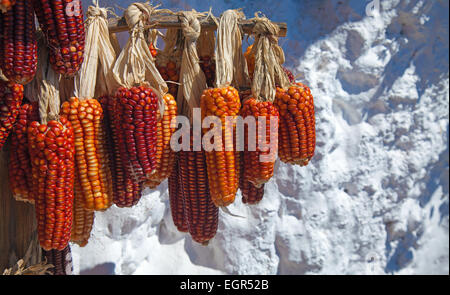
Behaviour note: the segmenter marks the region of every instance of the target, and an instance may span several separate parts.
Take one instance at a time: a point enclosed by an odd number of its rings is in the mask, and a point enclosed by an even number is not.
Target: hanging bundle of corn
[[[187,130],[189,137],[189,143],[190,151],[181,150],[178,154],[178,164],[179,170],[172,173],[178,174],[178,185],[182,195],[182,205],[179,200],[179,194],[174,193],[170,197],[174,207],[172,211],[174,222],[183,231],[183,220],[187,225],[188,230],[194,241],[205,244],[216,235],[218,220],[218,209],[214,204],[210,195],[206,164],[205,152],[194,148],[193,129]],[[207,88],[206,78],[200,67],[196,44],[200,34],[201,27],[198,18],[204,15],[195,11],[178,13],[181,22],[184,42],[180,75],[181,86],[177,98],[177,102],[180,107],[180,114],[188,117],[192,122],[201,118],[193,118],[193,109],[200,107],[200,100],[203,90]],[[183,213],[185,217],[179,217]],[[181,205],[184,212],[180,210]]]
[[[50,251],[43,250],[42,255],[48,264],[54,266],[48,269],[51,275],[71,275],[73,271],[73,267],[71,251],[69,244],[67,247],[62,250],[48,250]]]
[[[0,12],[2,12],[4,13],[11,9],[14,4],[15,6],[16,0],[0,0]]]
[[[31,185],[32,181],[30,157],[28,151],[28,141],[27,130],[31,122],[39,120],[38,115],[38,107],[37,102],[33,103],[27,103],[21,106],[17,120],[17,122],[11,135],[10,151],[9,156],[8,166],[9,184],[14,197],[16,200],[34,203],[31,192]]]
[[[228,10],[222,15],[218,29],[217,37],[216,60],[216,84],[218,88],[210,88],[204,91],[201,100],[202,119],[208,116],[214,116],[219,117],[223,128],[209,128],[203,130],[205,134],[210,133],[222,133],[217,136],[222,139],[221,143],[213,143],[219,148],[206,152],[209,182],[212,200],[216,206],[227,206],[234,202],[236,192],[238,188],[239,168],[239,153],[235,152],[235,144],[234,134],[235,126],[230,130],[224,129],[226,116],[233,121],[237,116],[241,106],[240,100],[238,92],[232,85],[249,85],[245,59],[242,53],[242,34],[238,25],[238,20],[244,17],[242,12],[234,10]]]
[[[278,122],[279,112],[273,104],[275,97],[275,83],[285,76],[283,70],[280,65],[280,59],[284,60],[284,56],[280,55],[281,50],[278,45],[278,27],[272,24],[268,19],[257,17],[253,20],[256,22],[253,32],[255,39],[251,52],[254,57],[255,65],[254,73],[252,83],[252,96],[244,100],[241,114],[243,118],[251,117],[255,119],[256,127],[256,132],[250,133],[247,125],[245,129],[245,149],[243,154],[244,168],[244,182],[250,182],[258,189],[273,176],[273,171],[278,149]]]
[[[28,148],[31,164],[32,183],[31,190],[35,205],[38,230],[38,237],[42,248],[47,251],[52,249],[63,250],[68,244],[71,232],[72,220],[73,194],[75,174],[74,152],[75,154],[73,129],[68,119],[58,117],[60,106],[58,86],[59,82],[59,76],[49,66],[46,58],[39,58],[42,67],[36,75],[43,78],[36,79],[39,89],[37,97],[39,102],[39,114],[40,122],[32,121],[27,130],[28,140]],[[39,46],[39,55],[49,58],[44,46]]]
[[[11,82],[5,82],[0,79],[0,149],[2,148],[6,140],[16,121],[17,116],[23,99],[23,93],[24,89],[22,85]]]
[[[35,34],[36,30],[33,6],[31,2],[26,0],[18,0],[14,6],[9,11],[4,14],[0,13],[0,56],[3,56],[0,60],[0,67],[4,75],[9,81],[23,85],[29,83],[33,78],[36,72],[37,66],[37,46]]]
[[[55,72],[59,73],[65,76],[72,76],[76,74],[80,68],[83,61],[83,55],[85,43],[85,32],[83,20],[83,12],[80,0],[65,1],[59,0],[50,1],[48,0],[32,0],[35,12],[37,16],[40,26],[46,37],[50,54],[49,60]]]
[[[96,89],[97,76],[99,71],[105,72],[110,70],[115,58],[114,50],[109,41],[109,34],[107,26],[107,10],[99,7],[98,5],[88,7],[86,26],[86,45],[84,61],[80,70],[74,78],[74,97],[62,104],[61,115],[67,118],[71,123],[74,129],[75,138],[76,180],[76,197],[75,207],[81,204],[84,209],[92,211],[104,211],[112,205],[112,180],[106,141],[106,136],[103,124],[103,110],[100,103],[94,98]],[[79,208],[75,208],[75,212],[83,211]],[[76,215],[73,220],[78,220]],[[80,228],[86,227],[80,224]]]
[[[144,28],[153,13],[159,12],[148,3],[133,3],[125,12],[125,16],[130,32],[130,38],[114,64],[113,75],[120,87],[117,91],[112,103],[111,119],[116,127],[113,128],[115,144],[120,154],[120,159],[124,168],[125,179],[130,179],[140,186],[155,173],[156,164],[157,122],[157,109],[160,108],[160,114],[164,114],[165,109],[163,97],[168,91],[168,87],[156,68],[144,35]],[[127,195],[118,196],[119,199],[114,199],[114,203],[118,206],[130,206],[136,204],[138,199],[131,200],[129,194],[136,196],[132,187],[126,187]]]
[[[182,47],[182,37],[181,30],[172,28],[169,28],[163,38],[165,45],[163,50],[158,52],[156,58],[156,64],[157,68],[161,75],[164,80],[168,82],[169,92],[172,96],[176,97],[178,92],[178,85],[180,74],[181,61]]]

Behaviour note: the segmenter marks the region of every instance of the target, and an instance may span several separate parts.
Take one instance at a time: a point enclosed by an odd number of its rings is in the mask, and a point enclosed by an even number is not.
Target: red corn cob
[[[32,175],[31,174],[31,164],[28,149],[28,142],[27,129],[31,122],[39,119],[37,102],[30,104],[25,104],[20,108],[18,117],[17,118],[17,122],[11,135],[11,142],[8,166],[9,182],[11,190],[15,199],[32,203],[34,203],[31,192]]]
[[[154,91],[148,88],[142,86],[129,89],[122,87],[116,92],[116,100],[114,120],[114,124],[121,127],[116,129],[118,144],[120,149],[121,155],[127,154],[129,159],[122,159],[125,169],[135,176],[138,181],[144,181],[149,178],[156,167],[157,117],[158,98]]]
[[[262,184],[262,186],[258,188],[256,187],[250,182],[245,178],[244,171],[244,165],[245,164],[241,163],[241,168],[239,182],[239,187],[241,191],[243,203],[252,205],[254,204],[258,204],[262,199],[264,195],[264,184]],[[242,151],[241,156],[241,158],[244,158],[243,153]]]
[[[35,201],[35,205],[38,229],[38,237],[42,248],[47,251],[53,249],[62,250],[67,246],[70,239],[72,222],[73,195],[75,171],[74,155],[75,151],[74,146],[74,137],[73,130],[70,123],[62,116],[59,121],[50,121],[47,125],[38,123],[37,121],[32,122],[28,128],[27,132],[28,136],[28,145],[32,166],[32,193]]]
[[[42,253],[48,264],[53,264],[51,265],[55,266],[49,269],[51,275],[71,275],[73,271],[72,257],[71,252],[70,246],[69,245],[62,250],[53,250],[47,251],[43,250]]]
[[[9,82],[5,82],[0,80],[0,149],[2,148],[8,136],[16,121],[17,116],[19,112],[19,109],[23,99],[23,91],[24,89],[22,85]]]
[[[65,76],[74,76],[79,70],[83,61],[84,48],[85,44],[85,30],[84,26],[82,5],[80,0],[32,0],[35,12],[39,21],[40,26],[46,37],[50,51],[49,60],[55,72],[59,73]]]
[[[194,241],[203,244],[207,244],[209,240],[215,236],[218,225],[218,209],[213,202],[209,192],[208,178],[205,153],[204,151],[180,151],[178,157],[181,180],[181,186],[184,202],[184,206],[189,232]]]
[[[274,102],[280,113],[279,130],[279,154],[280,160],[286,163],[306,166],[314,155],[316,138],[315,129],[315,114],[313,97],[309,88],[301,83],[291,85],[288,90],[277,88],[276,98]]]
[[[204,56],[200,57],[200,66],[205,75],[207,82],[208,87],[214,87],[215,79],[215,72],[216,66],[214,58],[209,56]]]
[[[186,216],[184,203],[183,192],[181,186],[181,181],[180,168],[178,162],[178,157],[175,153],[175,161],[174,165],[172,172],[169,177],[168,181],[169,195],[170,204],[172,219],[175,225],[180,232],[188,232],[188,225]]]
[[[9,81],[24,85],[30,82],[33,78],[36,72],[37,66],[37,43],[35,37],[36,27],[35,29],[34,14],[32,3],[26,0],[18,0],[11,10],[4,14],[0,14],[0,56],[4,56],[0,60],[0,67],[4,75]]]
[[[116,111],[118,102],[115,98],[109,97],[103,97],[100,99],[105,113],[104,120],[104,124],[107,135],[109,156],[113,182],[113,202],[119,207],[131,207],[137,204],[141,197],[142,181],[138,179],[136,175],[131,173],[130,169],[126,169],[127,166],[130,167],[130,161],[123,142],[119,143],[119,133],[121,132],[122,124],[116,126],[116,119],[120,120],[120,118],[115,118],[119,115]]]
[[[283,68],[283,69],[286,74],[287,75],[290,82],[291,83],[295,83],[295,78],[291,71],[284,67]]]
[[[4,13],[8,11],[14,4],[15,6],[16,0],[0,0],[0,12],[2,12]]]

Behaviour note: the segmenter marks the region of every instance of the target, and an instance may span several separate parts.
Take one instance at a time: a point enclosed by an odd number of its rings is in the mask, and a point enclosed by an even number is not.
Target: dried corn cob
[[[173,167],[172,173],[170,175],[168,180],[169,196],[172,219],[175,225],[180,232],[188,232],[188,225],[186,216],[184,203],[183,192],[181,186],[181,181],[180,168],[178,162],[178,157],[175,153],[175,161]]]
[[[177,105],[173,95],[168,94],[163,97],[165,107],[163,116],[157,123],[157,131],[156,154],[156,166],[155,173],[150,176],[146,184],[151,188],[155,188],[164,180],[169,177],[172,171],[175,156],[170,144],[171,137],[175,130],[176,125],[172,125],[172,121],[177,115]],[[160,111],[158,107],[157,112],[157,117],[160,118]]]
[[[0,149],[2,148],[8,136],[16,121],[17,116],[19,112],[19,109],[23,99],[23,91],[24,89],[22,85],[9,82],[4,82],[0,80]]]
[[[67,246],[70,239],[72,222],[73,193],[75,173],[74,152],[75,154],[73,129],[69,121],[63,117],[58,121],[51,120],[46,124],[41,124],[36,121],[32,122],[28,128],[27,132],[28,136],[28,145],[32,167],[32,192],[35,203],[38,231],[38,237],[42,248],[47,251],[53,249],[62,250]]]
[[[243,163],[242,162],[240,166],[241,166],[239,182],[239,187],[241,191],[242,197],[242,202],[246,204],[250,204],[251,205],[259,203],[262,199],[264,195],[264,184],[260,187],[259,188],[255,187],[252,183],[248,181],[245,177],[244,170],[245,172],[245,167]],[[244,152],[241,152],[241,159],[244,158]]]
[[[83,193],[82,189],[80,185],[79,179],[76,180],[74,187],[74,193],[73,214],[71,238],[71,242],[77,243],[80,247],[84,247],[87,244],[90,237],[90,233],[92,229],[94,220],[94,211],[90,210],[86,210],[84,207],[85,202]]]
[[[121,127],[116,129],[118,143],[121,150],[121,155],[128,155],[128,159],[122,159],[124,167],[139,181],[144,181],[151,176],[156,166],[157,118],[158,98],[156,94],[152,89],[141,86],[128,89],[121,86],[116,93],[116,98],[117,102],[115,107],[114,124]]]
[[[2,12],[4,13],[8,11],[14,4],[15,6],[16,0],[0,0],[0,12]]]
[[[37,102],[32,104],[25,104],[20,108],[18,117],[17,118],[17,122],[11,135],[11,142],[8,166],[9,182],[11,190],[15,199],[32,203],[34,203],[31,192],[31,185],[32,181],[31,172],[31,166],[30,157],[28,151],[28,144],[27,129],[30,123],[39,119]]]
[[[53,250],[47,251],[43,250],[42,253],[48,264],[53,264],[51,265],[55,266],[49,269],[52,275],[71,275],[73,271],[72,257],[71,252],[70,246],[69,245],[62,250]]]
[[[157,68],[160,73],[162,78],[166,81],[179,82],[179,78],[180,68],[174,61],[170,61],[165,65],[157,65]],[[169,93],[173,96],[176,97],[178,92],[178,85],[173,83],[169,83],[171,84],[168,84],[169,89]]]
[[[232,132],[222,132],[222,151],[216,151],[206,152],[207,165],[208,169],[209,184],[212,200],[216,206],[227,206],[234,202],[235,197],[238,187],[238,180],[239,154],[235,152],[234,141],[234,127]],[[222,130],[224,130],[225,124],[225,117],[236,117],[241,106],[239,95],[237,90],[231,86],[221,88],[213,88],[205,90],[201,98],[201,103],[202,117],[211,116],[216,116],[220,118],[222,122]],[[233,147],[233,151],[226,151],[224,147]],[[210,130],[203,130],[206,132]]]
[[[72,97],[68,102],[64,102],[61,109],[61,115],[68,119],[74,129],[75,141],[75,152],[77,180],[79,181],[80,190],[79,201],[85,203],[81,206],[88,210],[104,211],[112,205],[112,180],[108,157],[104,131],[102,123],[103,117],[103,110],[99,102],[94,99],[79,100],[78,98]]]
[[[116,100],[107,96],[105,96],[99,99],[105,112],[104,121],[104,126],[107,134],[108,150],[113,182],[113,202],[119,207],[130,207],[138,202],[140,198],[140,191],[134,191],[133,180],[125,178],[127,175],[122,164],[120,151],[118,146],[114,122],[114,109]],[[131,183],[130,189],[127,193],[127,183]]]
[[[249,151],[249,137],[248,126],[245,126],[245,149],[243,154],[244,172],[246,180],[252,183],[255,187],[259,188],[273,176],[273,172],[278,146],[278,130],[271,130],[271,117],[278,118],[279,114],[278,111],[271,102],[258,100],[253,98],[249,98],[244,101],[241,115],[244,119],[249,116],[255,118],[256,122],[256,141],[255,143],[256,151]],[[261,144],[269,146],[271,148],[264,152],[260,150]],[[264,117],[266,127],[260,126],[259,117]],[[272,159],[266,159],[262,162],[262,156]],[[275,132],[275,134],[271,134],[271,132]],[[272,136],[274,140],[270,140]],[[262,141],[265,136],[264,142]]]
[[[116,126],[115,122],[120,122],[119,114],[116,111],[118,102],[115,98],[105,96],[100,99],[105,113],[104,120],[104,124],[107,136],[109,151],[108,149],[113,181],[113,202],[119,207],[131,207],[137,204],[141,197],[142,181],[138,179],[136,175],[131,173],[131,169],[125,169],[130,166],[129,156],[126,151],[126,147],[124,143],[119,144],[119,134],[121,131],[122,125],[120,124]]]
[[[83,12],[80,0],[51,0],[33,0],[33,4],[35,12],[39,21],[40,26],[46,37],[50,53],[49,59],[53,69],[57,72],[65,76],[74,76],[79,70],[83,61],[83,57],[85,44],[85,31],[83,19]]]
[[[286,68],[284,66],[283,69],[287,76],[290,82],[291,83],[295,83],[295,78],[292,72]]]
[[[30,82],[33,78],[37,69],[37,43],[35,37],[35,32],[34,11],[31,2],[24,0],[18,0],[11,10],[4,14],[0,14],[0,54],[2,57],[0,60],[0,67],[4,75],[9,81],[24,85]]]
[[[280,160],[286,163],[306,166],[314,155],[315,147],[315,114],[313,97],[309,88],[303,84],[298,83],[291,85],[288,90],[277,88],[276,98],[274,102],[280,113],[279,130],[279,154]]]
[[[194,151],[180,151],[178,157],[181,181],[181,189],[183,194],[184,204],[184,210],[188,224],[189,232],[194,241],[203,244],[207,244],[209,240],[215,236],[218,224],[218,209],[213,203],[209,192],[208,177],[206,162],[205,151],[198,152]]]
[[[215,77],[215,70],[216,72],[215,65],[216,67],[214,58],[208,56],[203,56],[201,57],[200,58],[200,64],[201,68],[205,75],[207,81],[207,85],[210,87],[214,87]]]

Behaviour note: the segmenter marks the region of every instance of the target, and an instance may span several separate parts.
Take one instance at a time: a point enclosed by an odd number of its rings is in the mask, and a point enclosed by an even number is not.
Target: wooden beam
[[[158,29],[177,28],[181,28],[181,23],[176,15],[157,15],[151,17],[151,24],[156,24],[152,27]],[[126,21],[124,17],[120,18],[113,18],[109,20],[109,29],[110,33],[115,33],[127,31],[129,30]],[[200,21],[203,30],[216,30],[217,26],[215,22],[209,18],[204,17]],[[243,20],[238,24],[242,27],[243,32],[250,35],[252,32],[254,24],[251,20]],[[287,24],[275,22],[274,24],[278,26],[280,30],[279,33],[279,37],[287,37]]]

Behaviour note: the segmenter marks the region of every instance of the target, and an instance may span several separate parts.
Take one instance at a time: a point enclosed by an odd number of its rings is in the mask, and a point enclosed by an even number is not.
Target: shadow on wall
[[[90,269],[85,269],[87,270],[80,271],[80,275],[114,275],[115,273],[115,264],[113,263],[105,263],[97,265],[96,266]]]

